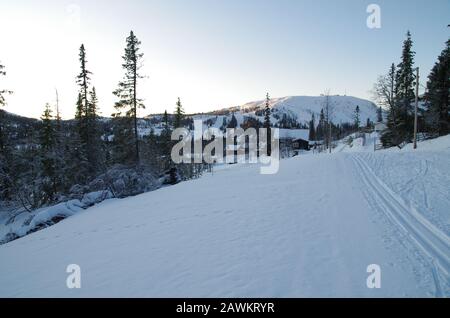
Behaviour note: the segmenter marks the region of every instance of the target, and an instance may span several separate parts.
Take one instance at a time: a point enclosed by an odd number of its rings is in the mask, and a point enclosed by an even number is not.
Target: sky
[[[406,31],[411,31],[416,53],[416,66],[420,67],[423,83],[450,35],[450,0],[370,0],[164,0],[92,1],[0,0],[0,63],[6,66],[7,76],[0,78],[0,89],[11,89],[15,93],[7,97],[6,110],[20,115],[39,118],[47,102],[54,106],[58,90],[60,110],[63,118],[73,118],[78,90],[74,79],[79,72],[78,51],[81,43],[85,44],[89,69],[92,73],[92,84],[96,87],[101,115],[110,117],[116,97],[112,93],[123,74],[121,67],[126,38],[132,29],[142,43],[141,48],[144,55],[141,73],[146,76],[138,84],[138,93],[147,107],[139,112],[140,116],[167,111],[172,113],[179,96],[187,113],[205,112],[265,98],[266,91],[273,97],[297,95],[319,95],[327,90],[332,94],[345,94],[372,100],[371,89],[379,74],[386,73],[392,61],[398,64]],[[379,4],[381,28],[367,28],[368,4]]]

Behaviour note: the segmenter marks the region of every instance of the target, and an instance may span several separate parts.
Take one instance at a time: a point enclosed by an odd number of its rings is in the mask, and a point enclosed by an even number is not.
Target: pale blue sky
[[[148,76],[139,86],[148,109],[141,111],[141,115],[174,109],[176,98],[180,96],[187,112],[198,112],[236,105],[263,98],[267,90],[274,98],[289,95],[318,95],[328,89],[334,94],[345,94],[371,99],[370,91],[377,76],[387,70],[391,62],[399,63],[402,42],[408,29],[412,32],[417,64],[426,77],[450,34],[450,0],[396,0],[387,1],[341,0],[226,0],[46,1],[0,0],[1,21],[0,61],[7,66],[8,77],[0,82],[16,92],[9,99],[7,110],[24,115],[39,117],[46,101],[54,103],[54,88],[58,88],[63,116],[68,119],[73,116],[77,90],[74,79],[78,71],[78,48],[81,43],[85,44],[94,84],[97,88],[102,113],[107,116],[111,115],[114,98],[112,92],[121,76],[121,57],[127,35],[132,28],[142,43],[142,49],[145,54],[143,73]],[[366,24],[367,15],[366,8],[371,2],[381,6],[381,29],[369,29]]]

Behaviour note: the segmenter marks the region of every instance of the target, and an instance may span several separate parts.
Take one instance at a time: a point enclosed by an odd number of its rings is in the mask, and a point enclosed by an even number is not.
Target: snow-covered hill
[[[201,178],[122,200],[112,199],[83,211],[53,226],[0,246],[0,297],[35,296],[78,297],[82,296],[171,297],[255,297],[350,296],[367,297],[390,296],[450,296],[449,184],[450,136],[420,143],[418,152],[408,148],[373,152],[361,145],[361,152],[339,152],[331,154],[307,154],[281,161],[279,174],[261,175],[256,165],[226,165]],[[71,263],[81,267],[81,289],[68,289],[66,268]],[[369,264],[378,264],[381,269],[381,289],[369,289],[366,284]]]
[[[287,122],[292,121],[302,125],[308,125],[313,113],[316,119],[316,125],[318,124],[320,113],[325,106],[326,100],[326,96],[288,96],[290,97],[274,98],[270,100],[270,106],[272,110],[271,122],[275,125],[281,125],[284,117]],[[328,97],[332,112],[331,120],[336,124],[347,123],[354,123],[355,108],[359,105],[361,123],[364,124],[368,117],[372,122],[376,122],[377,114],[377,106],[370,101],[350,96],[343,96],[336,95]],[[265,100],[261,100],[248,103],[238,107],[234,107],[200,115],[196,115],[195,118],[210,119],[214,127],[220,128],[223,124],[224,118],[229,124],[232,114],[236,117],[238,125],[242,124],[246,117],[252,117],[263,121],[263,116],[262,111],[265,106]]]

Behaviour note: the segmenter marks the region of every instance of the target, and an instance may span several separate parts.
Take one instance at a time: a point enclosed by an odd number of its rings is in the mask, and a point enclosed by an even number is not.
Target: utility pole
[[[417,149],[417,136],[418,116],[418,104],[419,84],[419,67],[417,67],[416,70],[416,85],[415,104],[414,124],[414,132],[413,149]]]

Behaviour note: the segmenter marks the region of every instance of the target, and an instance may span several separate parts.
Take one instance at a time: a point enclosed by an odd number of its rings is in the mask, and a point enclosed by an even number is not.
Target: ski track
[[[360,156],[356,155],[351,156],[358,170],[365,187],[363,187],[367,194],[372,196],[379,207],[386,215],[400,230],[404,232],[419,250],[427,256],[428,264],[432,274],[436,288],[436,296],[439,297],[443,296],[442,285],[448,284],[450,277],[450,238],[443,232],[428,221],[411,206],[409,206],[396,194],[381,181]]]

